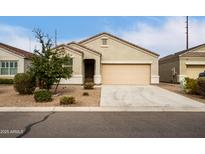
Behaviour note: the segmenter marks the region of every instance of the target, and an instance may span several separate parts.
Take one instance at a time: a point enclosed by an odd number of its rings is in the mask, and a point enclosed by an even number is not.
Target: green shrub
[[[200,77],[199,79],[198,77],[197,88],[197,93],[203,96],[205,96],[205,77]]]
[[[36,102],[48,102],[52,101],[52,93],[50,91],[46,90],[39,90],[35,92],[34,93],[34,98]]]
[[[94,83],[92,82],[85,82],[84,85],[84,89],[93,89],[94,87]]]
[[[0,84],[13,84],[13,79],[2,79],[4,78],[0,79]]]
[[[14,89],[18,92],[20,93],[18,94],[32,94],[34,91],[36,87],[35,81],[35,77],[34,79],[30,74],[26,73],[19,73],[15,75],[14,80]]]
[[[89,93],[87,92],[83,92],[83,96],[89,96]]]
[[[185,77],[184,86],[184,92],[188,94],[196,94],[197,92],[197,80],[196,79],[186,78]]]
[[[65,105],[74,104],[75,102],[75,98],[72,96],[64,96],[60,98],[60,105]]]

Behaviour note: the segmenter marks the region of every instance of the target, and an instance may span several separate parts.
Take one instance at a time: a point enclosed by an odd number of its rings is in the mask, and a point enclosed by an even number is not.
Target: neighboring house
[[[201,45],[196,46],[187,50],[184,50],[171,55],[169,55],[160,59],[159,62],[159,69],[160,81],[165,82],[172,82],[177,83],[181,81],[186,77],[197,79],[199,74],[200,73],[205,71],[205,44],[201,44]]]
[[[107,33],[101,33],[94,36],[84,40],[77,43],[73,42],[67,44],[59,45],[57,48],[61,50],[70,55],[73,59],[71,66],[73,70],[73,75],[70,79],[66,80],[65,79],[61,80],[61,84],[81,84],[85,81],[92,81],[96,84],[131,84],[142,85],[157,84],[159,83],[158,68],[158,59],[159,55],[153,52],[131,43],[126,41],[122,39]]]
[[[13,78],[17,73],[21,73],[25,72],[30,63],[29,57],[32,56],[32,53],[25,51],[24,50],[13,47],[12,46],[1,43],[0,44],[0,78]]]

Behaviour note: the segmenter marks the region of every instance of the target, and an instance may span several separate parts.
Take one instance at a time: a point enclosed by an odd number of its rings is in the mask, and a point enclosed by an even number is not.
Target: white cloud
[[[5,24],[1,24],[0,22],[0,42],[13,46],[18,48],[23,49],[27,51],[33,52],[35,48],[40,49],[40,45],[36,40],[32,31],[32,29],[25,28],[25,27],[11,25]],[[62,38],[58,38],[57,43],[60,44],[65,44],[72,41],[79,41],[83,39],[84,38],[66,39]]]
[[[90,36],[86,37],[82,37],[69,39],[67,39],[63,38],[65,39],[60,38],[62,39],[58,39],[57,44],[57,45],[70,43],[71,42],[79,42],[83,40],[88,38]]]
[[[185,17],[167,17],[164,22],[158,18],[149,17],[151,21],[157,24],[150,24],[146,22],[139,22],[134,24],[127,27],[123,27],[123,29],[119,29],[118,27],[113,28],[109,25],[105,27],[106,31],[116,34],[125,39],[136,44],[156,52],[163,56],[185,49]],[[39,48],[39,44],[36,41],[32,32],[32,29],[28,29],[20,26],[16,26],[4,24],[0,24],[0,42],[2,42],[29,51],[31,48],[31,53],[35,47]],[[190,23],[190,37],[189,41],[190,43],[190,47],[203,43],[205,43],[205,20],[198,20],[191,18]],[[58,40],[58,44],[76,40],[77,41],[84,39],[84,38],[67,39],[59,38]]]
[[[18,26],[14,26],[5,24],[0,24],[0,42],[5,43],[12,46],[32,52],[35,48],[36,46],[38,49],[39,45],[36,41],[34,37],[33,38],[32,30],[22,27]]]
[[[185,26],[186,28],[185,22],[185,18],[183,17],[167,17],[165,22],[162,25],[156,26],[157,24],[139,23],[134,24],[134,26],[128,27],[127,28],[117,32],[119,36],[123,38],[136,44],[156,52],[163,56],[185,49]],[[190,30],[189,28],[190,33],[189,46],[190,47],[200,44],[205,43],[205,20],[201,20],[191,19],[190,22]]]

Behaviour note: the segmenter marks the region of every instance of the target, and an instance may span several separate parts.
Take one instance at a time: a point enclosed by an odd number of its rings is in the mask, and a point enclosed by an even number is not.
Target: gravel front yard
[[[83,87],[78,85],[74,86],[68,85],[60,85],[58,89],[58,91],[60,95],[58,96],[54,96],[52,102],[44,103],[36,103],[33,97],[33,95],[20,95],[14,90],[13,85],[0,85],[0,107],[13,106],[25,107],[38,106],[60,106],[59,101],[61,96],[62,97],[64,95],[74,96],[76,100],[76,103],[68,106],[99,106],[100,102],[100,94],[101,88],[97,87],[92,90],[87,90],[83,89]],[[83,92],[88,92],[89,94],[89,96],[83,96]]]
[[[168,90],[179,94],[184,96],[195,100],[200,102],[205,103],[205,98],[203,96],[197,95],[185,94],[182,89],[181,90],[180,84],[176,84],[164,83],[160,83],[158,86],[160,87]]]

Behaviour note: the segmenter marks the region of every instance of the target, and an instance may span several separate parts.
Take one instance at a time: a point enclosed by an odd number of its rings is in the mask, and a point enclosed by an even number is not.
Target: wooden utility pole
[[[186,49],[189,49],[189,19],[187,15],[186,18]]]
[[[57,30],[55,28],[55,46],[57,46]]]

